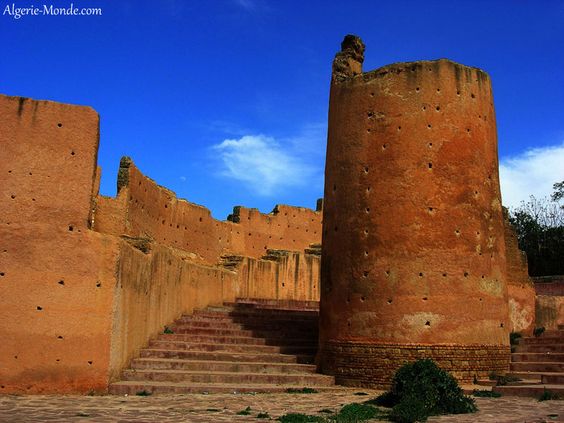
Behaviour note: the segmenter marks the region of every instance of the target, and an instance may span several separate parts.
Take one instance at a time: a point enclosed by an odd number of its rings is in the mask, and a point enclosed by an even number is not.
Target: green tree
[[[517,209],[512,211],[510,215],[510,221],[516,230],[520,249],[526,252],[529,265],[529,275],[534,276],[564,274],[564,206],[560,203],[564,198],[564,181],[553,184],[554,191],[550,198],[537,199],[532,195],[527,203],[523,202]]]

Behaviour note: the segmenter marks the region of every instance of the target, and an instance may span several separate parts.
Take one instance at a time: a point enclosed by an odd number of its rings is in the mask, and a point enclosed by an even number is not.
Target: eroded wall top
[[[262,214],[258,210],[237,206],[228,221],[220,221],[212,217],[210,211],[205,207],[177,198],[173,192],[159,185],[141,173],[129,158],[123,158],[121,164],[118,179],[119,194],[115,200],[102,197],[98,198],[98,206],[95,218],[95,229],[102,232],[139,237],[148,237],[159,243],[193,253],[195,259],[212,264],[218,263],[222,255],[233,254],[259,258],[266,254],[268,249],[279,249],[299,251],[321,241],[321,212],[305,208],[279,205],[270,214]]]

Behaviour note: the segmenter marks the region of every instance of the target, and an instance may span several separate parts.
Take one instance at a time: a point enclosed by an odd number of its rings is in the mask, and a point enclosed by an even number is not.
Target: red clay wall
[[[258,210],[236,207],[231,221],[220,221],[213,218],[209,210],[204,207],[177,198],[173,192],[157,184],[138,170],[129,159],[123,159],[120,168],[118,201],[102,197],[98,199],[99,206],[95,218],[95,229],[101,232],[118,235],[125,234],[132,236],[147,236],[159,243],[194,253],[202,263],[217,264],[223,254],[234,254],[257,258],[264,256],[268,249],[282,249],[296,251],[302,251],[314,243],[319,243],[321,238],[321,213],[305,208],[280,205],[271,214],[261,214]],[[126,220],[118,219],[114,217],[120,213],[125,213]]]
[[[510,324],[511,332],[519,332],[525,335],[532,335],[535,324],[535,288],[532,280],[528,275],[528,267],[526,254],[519,249],[517,237],[514,229],[511,225],[504,210],[505,245],[506,250],[508,296]]]
[[[116,284],[118,249],[115,239],[88,230],[92,194],[95,189],[96,157],[98,145],[98,115],[90,108],[0,95],[0,142],[4,159],[0,163],[0,322],[0,393],[83,392],[106,389],[108,379],[110,343],[109,334],[112,322],[113,289]]]
[[[557,330],[559,325],[564,325],[564,275],[555,275],[553,276],[533,277],[537,294],[536,299],[536,316],[535,327],[543,327],[548,330]]]
[[[324,203],[320,340],[320,363],[323,371],[336,376],[338,384],[384,386],[389,383],[394,370],[415,350],[417,355],[436,359],[460,379],[471,381],[474,375],[485,376],[488,372],[508,370],[510,356],[504,232],[499,186],[495,118],[489,77],[483,71],[444,60],[394,64],[366,73],[361,70],[364,47],[358,38],[347,38],[334,61],[330,100]]]

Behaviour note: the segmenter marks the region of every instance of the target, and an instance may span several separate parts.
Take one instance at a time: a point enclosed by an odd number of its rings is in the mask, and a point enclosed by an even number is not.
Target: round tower
[[[336,376],[337,382],[345,385],[381,387],[388,385],[395,370],[405,362],[421,358],[431,358],[462,381],[508,370],[510,357],[504,232],[498,173],[496,126],[490,80],[485,72],[444,59],[394,64],[366,73],[362,72],[364,45],[358,37],[347,36],[334,60],[330,98],[324,202],[321,287],[319,364],[322,371]]]

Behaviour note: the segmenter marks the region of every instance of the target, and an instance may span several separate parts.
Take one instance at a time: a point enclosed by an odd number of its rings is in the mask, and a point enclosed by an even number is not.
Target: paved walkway
[[[254,422],[266,421],[257,418],[258,413],[267,413],[273,420],[286,413],[292,412],[323,415],[329,410],[338,411],[341,406],[353,402],[361,402],[378,395],[378,391],[362,391],[371,394],[367,396],[354,395],[358,390],[344,389],[338,393],[298,394],[261,394],[159,395],[146,397],[132,396],[0,396],[0,422],[120,422],[124,423],[143,422]],[[489,423],[520,422],[564,422],[564,401],[551,401],[539,402],[533,399],[513,397],[492,398],[476,398],[480,412],[469,415],[445,416],[430,418],[429,422],[481,422]],[[236,415],[241,411],[250,406],[250,415]]]

